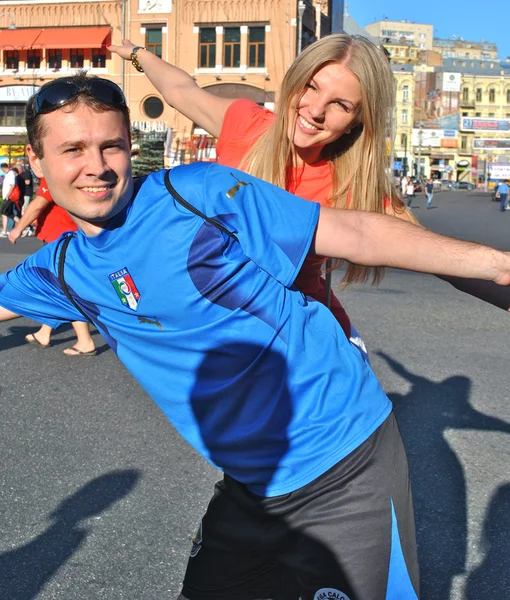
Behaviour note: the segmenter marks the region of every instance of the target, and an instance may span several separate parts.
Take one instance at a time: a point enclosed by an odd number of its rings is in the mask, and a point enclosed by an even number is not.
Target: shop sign
[[[457,166],[460,167],[466,167],[470,164],[468,160],[461,160],[457,162]]]
[[[9,145],[5,144],[0,146],[0,154],[1,156],[22,157],[25,155],[25,145]]]
[[[503,179],[510,179],[510,163],[494,163],[494,162],[489,165],[490,177],[492,179],[500,180]]]
[[[0,102],[27,102],[31,96],[39,90],[39,86],[16,85],[18,86],[8,86],[0,87]]]
[[[478,149],[483,149],[487,148],[496,149],[510,149],[510,139],[488,139],[490,138],[485,139],[474,139],[472,142],[473,148]]]
[[[461,129],[464,131],[510,131],[510,119],[500,119],[478,118],[469,118],[463,117],[461,120]]]
[[[166,132],[168,126],[166,121],[132,121],[131,126],[131,130],[137,130],[143,132]]]

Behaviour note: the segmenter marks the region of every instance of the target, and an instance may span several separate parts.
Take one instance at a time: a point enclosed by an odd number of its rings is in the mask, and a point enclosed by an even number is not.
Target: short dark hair
[[[0,165],[0,169],[4,169],[7,168],[8,170],[9,166],[8,163],[3,163]]]
[[[26,106],[25,117],[28,139],[31,146],[34,152],[39,158],[43,158],[43,144],[42,142],[45,132],[44,124],[41,117],[48,113],[40,114],[36,114],[35,107],[35,97],[48,86],[52,84],[56,81],[68,82],[73,83],[80,88],[79,94],[72,100],[63,106],[72,107],[82,104],[98,112],[116,111],[122,114],[128,133],[129,142],[131,143],[130,119],[129,108],[125,105],[105,103],[95,98],[91,92],[88,82],[97,77],[94,76],[87,76],[86,72],[80,72],[75,75],[62,77],[45,84],[30,98]]]

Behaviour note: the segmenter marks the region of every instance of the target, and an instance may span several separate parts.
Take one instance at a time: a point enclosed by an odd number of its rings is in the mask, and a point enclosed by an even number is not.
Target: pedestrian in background
[[[411,207],[412,200],[414,197],[414,185],[413,181],[409,178],[406,189],[407,205],[409,207]]]
[[[509,191],[508,180],[504,179],[498,187],[498,191],[496,193],[496,198],[499,193],[500,205],[500,210],[504,212],[504,211],[509,210],[508,201],[508,193]]]
[[[431,177],[428,178],[426,185],[427,205],[427,209],[430,208],[432,199],[433,199],[433,192],[434,186],[433,181]]]

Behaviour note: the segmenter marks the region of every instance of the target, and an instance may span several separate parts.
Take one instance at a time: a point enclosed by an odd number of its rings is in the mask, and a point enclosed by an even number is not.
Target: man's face
[[[42,142],[43,158],[38,158],[29,144],[27,150],[32,168],[37,177],[45,176],[51,195],[57,204],[68,211],[85,235],[96,235],[103,229],[107,221],[120,212],[131,199],[133,188],[131,169],[130,147],[127,129],[121,113],[117,111],[98,112],[82,104],[72,107],[65,107],[43,115],[44,135]]]

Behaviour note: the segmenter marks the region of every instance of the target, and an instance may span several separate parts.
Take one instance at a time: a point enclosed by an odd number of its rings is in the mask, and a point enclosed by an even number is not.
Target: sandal
[[[30,333],[25,336],[25,339],[28,343],[36,345],[42,348],[49,348],[51,344],[51,342],[47,344],[42,343],[36,338],[34,334]]]
[[[97,349],[95,349],[91,351],[82,351],[78,349],[75,347],[69,347],[71,348],[67,348],[62,352],[67,356],[76,356],[87,357],[96,356],[97,354]]]

